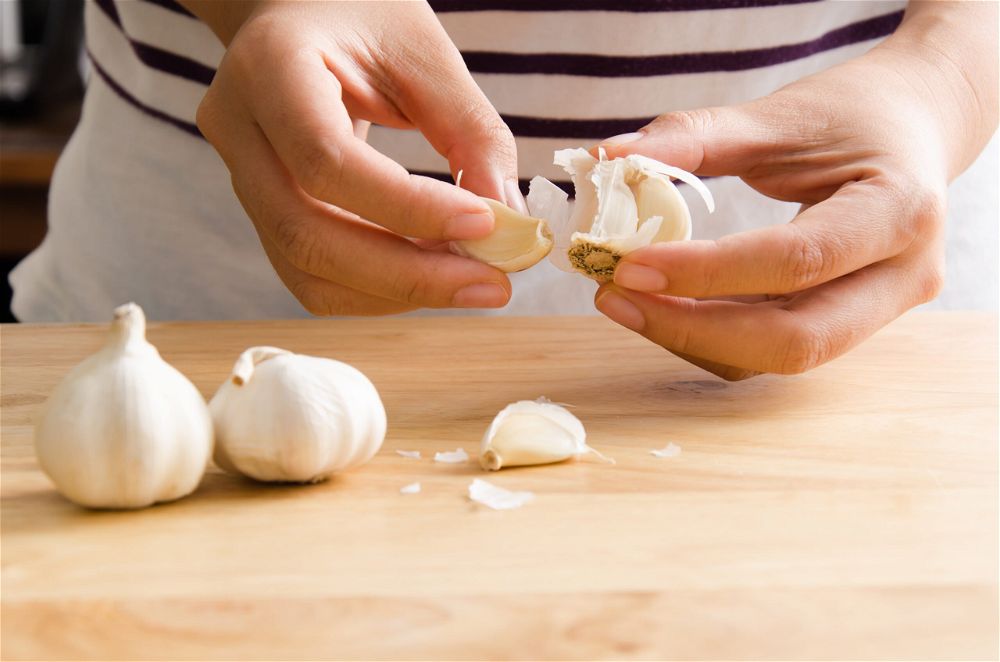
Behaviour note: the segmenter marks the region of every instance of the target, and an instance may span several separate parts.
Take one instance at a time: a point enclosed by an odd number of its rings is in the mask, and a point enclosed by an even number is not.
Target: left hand
[[[729,380],[742,379],[762,372],[801,373],[840,355],[913,306],[933,299],[943,286],[946,184],[969,165],[996,129],[996,41],[978,64],[986,73],[954,76],[961,63],[943,61],[940,51],[928,48],[926,34],[910,37],[905,24],[895,35],[863,57],[792,84],[769,96],[741,105],[664,114],[635,135],[612,138],[602,144],[611,158],[637,152],[703,175],[736,175],[764,195],[804,205],[792,223],[730,235],[719,240],[660,243],[631,253],[618,264],[613,283],[599,288],[595,305],[607,316],[687,360]],[[977,19],[995,26],[996,5],[984,9],[993,19]],[[984,76],[987,90],[969,89]]]

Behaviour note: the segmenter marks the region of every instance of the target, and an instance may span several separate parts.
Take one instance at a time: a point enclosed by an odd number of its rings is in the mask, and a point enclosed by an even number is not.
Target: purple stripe
[[[210,85],[215,74],[215,69],[187,57],[152,46],[134,39],[125,30],[113,0],[96,0],[97,5],[119,29],[129,42],[138,59],[150,68],[206,85]]]
[[[453,185],[454,181],[450,173],[443,172],[416,170],[409,170],[410,174],[434,179],[448,183]],[[575,190],[570,180],[557,180],[552,182],[571,197],[575,196]],[[523,194],[527,195],[529,188],[529,179],[523,178],[518,180],[520,190]]]
[[[154,4],[174,12],[194,18],[198,18],[175,0],[142,0],[150,4]]]
[[[780,5],[811,3],[820,0],[429,0],[434,12],[515,11],[527,12],[570,11],[660,12],[690,11],[766,7]]]
[[[640,77],[727,71],[738,71],[764,67],[804,58],[822,52],[889,35],[898,27],[903,15],[902,10],[848,25],[831,31],[812,41],[776,47],[749,50],[629,57],[580,54],[522,54],[491,52],[463,52],[462,55],[470,71],[477,73],[540,74],[598,77]]]
[[[199,138],[204,138],[195,124],[181,120],[148,105],[139,100],[126,90],[108,74],[104,68],[97,61],[88,49],[87,54],[95,70],[99,75],[119,97],[150,117],[158,119]]]
[[[523,137],[587,139],[596,141],[614,135],[633,132],[651,122],[655,117],[596,119],[588,119],[584,120],[543,118],[509,115],[501,116],[515,136]]]

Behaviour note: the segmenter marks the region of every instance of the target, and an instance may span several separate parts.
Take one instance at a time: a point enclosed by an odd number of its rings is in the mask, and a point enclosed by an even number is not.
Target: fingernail
[[[647,292],[659,292],[665,290],[667,286],[667,278],[659,271],[647,266],[629,263],[620,263],[615,270],[614,279],[615,284],[625,288]]]
[[[455,307],[468,308],[495,308],[504,306],[508,300],[508,294],[504,288],[495,283],[480,283],[467,286],[455,293],[452,302]]]
[[[521,192],[518,181],[516,180],[507,180],[504,185],[504,191],[506,199],[506,205],[524,215],[528,215],[528,209],[524,197]]]
[[[447,221],[444,231],[446,238],[455,240],[483,238],[492,232],[494,225],[494,220],[491,212],[470,214],[461,214],[453,217]]]
[[[633,132],[631,133],[620,134],[603,140],[601,144],[608,146],[617,146],[629,143],[634,142],[644,137],[644,134],[639,132]]]
[[[645,320],[639,309],[627,299],[611,290],[607,290],[596,300],[595,304],[599,311],[612,320],[625,327],[635,331],[641,331],[645,325]]]

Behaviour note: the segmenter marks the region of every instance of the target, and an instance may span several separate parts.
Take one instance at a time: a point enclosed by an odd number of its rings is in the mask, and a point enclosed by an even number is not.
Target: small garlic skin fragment
[[[477,478],[472,481],[467,489],[470,500],[496,510],[507,510],[520,507],[534,500],[535,496],[532,492],[524,491],[514,492]]]
[[[194,491],[202,479],[212,451],[213,439],[212,422],[204,398],[187,378],[161,358],[156,348],[145,340],[145,317],[140,306],[131,303],[118,307],[104,346],[69,372],[53,392],[39,415],[34,433],[34,443],[39,465],[66,498],[85,507],[124,509],[145,507],[154,503],[175,500]]]
[[[655,449],[650,451],[651,454],[659,458],[670,458],[678,456],[681,454],[682,450],[680,446],[671,442],[662,449]]]
[[[421,459],[421,452],[418,450],[414,451],[402,450],[396,450],[396,453],[401,456],[412,459]]]
[[[494,200],[483,198],[493,211],[495,222],[494,232],[482,239],[455,241],[451,243],[451,248],[456,254],[486,263],[505,272],[516,272],[524,270],[538,263],[548,255],[553,247],[552,234],[545,220],[524,215]]]
[[[421,482],[415,482],[400,488],[400,493],[406,495],[417,494],[421,492]]]
[[[222,469],[262,481],[285,482],[318,482],[337,472],[354,468],[370,460],[379,450],[384,440],[387,423],[385,410],[375,387],[365,375],[350,365],[330,359],[297,354],[273,347],[254,347],[245,351],[236,362],[231,378],[221,385],[209,404],[218,437],[214,460]]]
[[[550,259],[559,269],[579,271],[599,282],[609,282],[620,259],[630,252],[657,242],[689,240],[691,236],[691,216],[686,202],[671,180],[675,178],[692,185],[705,201],[710,212],[714,210],[714,202],[707,187],[694,175],[643,156],[634,155],[608,160],[603,150],[599,150],[599,158],[595,158],[582,148],[556,151],[554,162],[570,174],[577,192],[570,212],[570,202],[559,203],[546,196],[536,214],[548,218],[565,215],[570,220],[560,225],[553,224],[556,249]],[[529,209],[536,213],[529,193]],[[544,190],[540,183],[537,190]]]
[[[483,437],[479,459],[481,467],[492,472],[505,467],[545,464],[557,462],[588,453],[600,454],[586,444],[586,434],[582,423],[564,407],[553,403],[544,398],[533,401],[520,401],[511,404],[498,413]]]
[[[466,462],[470,459],[468,453],[462,448],[458,448],[454,451],[448,452],[436,452],[434,458],[435,462],[456,464]]]

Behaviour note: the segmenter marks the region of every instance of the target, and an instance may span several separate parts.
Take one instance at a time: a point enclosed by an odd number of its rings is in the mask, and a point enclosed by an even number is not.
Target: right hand
[[[492,267],[433,248],[449,240],[481,238],[493,230],[493,214],[476,193],[520,208],[524,204],[517,189],[516,152],[511,133],[471,77],[458,52],[426,3],[263,2],[217,3],[200,14],[229,47],[196,116],[199,129],[220,154],[231,173],[234,190],[254,224],[266,254],[285,285],[309,312],[318,315],[372,315],[396,313],[420,307],[501,307],[510,299],[510,284],[505,274]],[[414,175],[363,141],[369,122],[400,128],[417,128],[448,161],[453,174],[463,170],[462,188]]]

